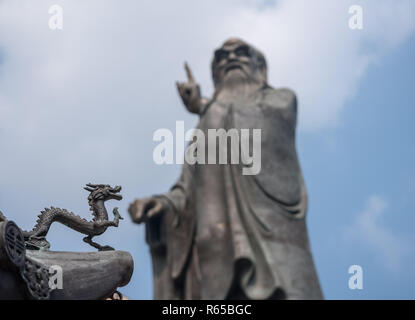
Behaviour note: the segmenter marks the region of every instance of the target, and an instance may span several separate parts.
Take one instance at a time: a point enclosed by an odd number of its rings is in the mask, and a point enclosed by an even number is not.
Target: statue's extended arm
[[[132,221],[139,224],[145,222],[146,224],[146,238],[148,243],[153,247],[161,245],[165,245],[165,227],[171,227],[175,228],[181,222],[181,216],[185,209],[190,186],[192,181],[192,176],[191,169],[188,164],[184,164],[182,173],[179,179],[169,192],[142,199],[135,200],[129,207],[129,211]]]
[[[185,163],[180,177],[170,190],[169,192],[142,199],[137,199],[132,203],[130,204],[129,211],[131,217],[134,222],[139,224],[143,222],[146,222],[168,211],[171,211],[178,215],[185,208],[187,195],[189,190],[192,178],[192,174],[191,169],[187,163]]]
[[[180,177],[170,190],[170,191],[164,194],[157,196],[162,199],[165,199],[170,207],[176,214],[180,214],[185,209],[187,198],[187,194],[188,196],[190,190],[193,177],[193,169],[192,171],[193,166],[191,166],[186,163],[185,162],[182,168],[182,173]]]

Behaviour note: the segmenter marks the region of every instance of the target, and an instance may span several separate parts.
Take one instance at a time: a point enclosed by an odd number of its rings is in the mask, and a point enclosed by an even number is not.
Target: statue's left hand
[[[160,198],[154,197],[149,197],[151,198],[137,199],[132,203],[131,203],[128,210],[133,222],[139,224],[147,221],[162,214],[166,208],[165,204]]]

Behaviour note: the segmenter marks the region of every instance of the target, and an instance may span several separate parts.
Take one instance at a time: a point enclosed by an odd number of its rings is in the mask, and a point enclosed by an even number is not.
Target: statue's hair
[[[241,45],[246,45],[250,50],[251,55],[254,62],[259,71],[262,75],[266,84],[267,80],[267,65],[265,57],[262,52],[243,40],[236,38],[230,38],[223,43],[221,47],[232,46],[240,44]],[[211,65],[212,76],[215,86],[218,84],[219,80],[216,67],[216,62],[215,57],[213,57]]]

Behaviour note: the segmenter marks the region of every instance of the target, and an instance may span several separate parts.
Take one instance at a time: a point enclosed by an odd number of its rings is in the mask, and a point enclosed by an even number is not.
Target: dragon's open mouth
[[[121,190],[121,186],[117,186],[113,188],[112,187],[109,191],[109,194],[112,199],[118,200],[122,200],[122,195],[119,194],[119,193]]]
[[[94,200],[100,199],[105,201],[113,199],[116,200],[121,200],[124,198],[118,193],[122,190],[121,186],[111,187],[110,185],[98,184],[92,184],[88,183],[84,189],[90,192],[91,192],[89,199],[90,200],[96,199]]]
[[[118,194],[111,194],[111,198],[115,199],[116,200],[122,200],[122,195]]]

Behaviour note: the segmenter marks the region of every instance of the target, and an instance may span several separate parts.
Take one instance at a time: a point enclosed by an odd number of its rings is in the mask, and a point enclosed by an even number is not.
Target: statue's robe
[[[322,295],[310,250],[305,220],[307,205],[307,196],[295,148],[295,134],[297,111],[297,104],[295,94],[287,89],[275,89],[265,86],[247,97],[227,103],[213,100],[201,115],[198,127],[206,133],[208,129],[262,129],[262,169],[258,175],[242,175],[243,164],[184,164],[181,177],[168,193],[158,196],[169,204],[170,210],[147,224],[146,237],[151,249],[154,275],[154,299],[220,299],[245,297],[252,299],[284,298],[291,299],[321,299]]]

